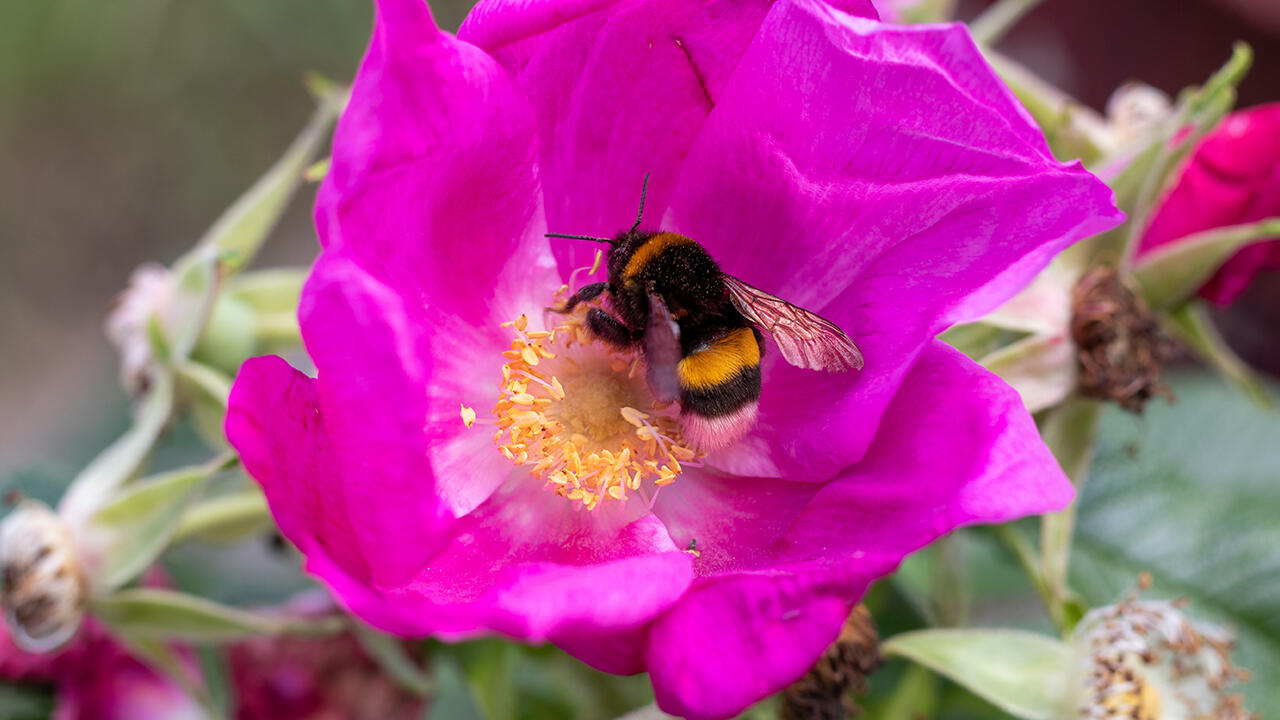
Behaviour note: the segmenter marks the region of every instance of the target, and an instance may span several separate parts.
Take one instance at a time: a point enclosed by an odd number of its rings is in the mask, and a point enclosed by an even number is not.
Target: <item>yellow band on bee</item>
[[[682,386],[692,389],[709,389],[730,380],[742,370],[758,365],[760,361],[759,347],[751,328],[740,328],[717,339],[708,347],[690,354],[679,362],[677,369]]]
[[[656,234],[634,251],[628,261],[623,273],[623,279],[630,279],[642,271],[646,265],[668,248],[693,243],[692,239],[676,233],[665,232]]]

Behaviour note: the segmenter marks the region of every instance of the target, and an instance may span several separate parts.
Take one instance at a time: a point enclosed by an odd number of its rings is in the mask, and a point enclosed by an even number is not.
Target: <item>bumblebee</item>
[[[838,326],[814,313],[791,304],[723,272],[704,247],[692,239],[673,232],[640,230],[648,181],[646,176],[636,223],[611,239],[550,233],[546,236],[606,243],[608,280],[583,286],[555,312],[569,313],[578,305],[605,294],[612,313],[598,306],[588,310],[585,323],[594,336],[622,350],[640,350],[646,365],[646,381],[658,403],[680,402],[679,424],[684,437],[695,450],[706,452],[732,444],[755,425],[762,386],[761,361],[766,351],[763,333],[771,334],[785,361],[802,368],[838,372],[862,369],[864,360],[858,347]]]

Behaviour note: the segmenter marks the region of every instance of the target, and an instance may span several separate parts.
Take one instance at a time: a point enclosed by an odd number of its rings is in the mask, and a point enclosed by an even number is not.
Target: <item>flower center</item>
[[[593,510],[605,498],[622,501],[635,492],[651,503],[660,488],[672,482],[697,455],[685,445],[671,411],[656,409],[639,367],[641,362],[635,354],[622,352],[595,338],[584,324],[588,310],[599,303],[583,303],[551,330],[530,330],[526,314],[502,325],[514,333],[510,349],[505,351],[500,394],[494,409],[496,431],[493,438],[500,452],[558,494]],[[476,413],[463,405],[462,418],[470,427]],[[558,305],[569,288],[565,285],[554,295]]]

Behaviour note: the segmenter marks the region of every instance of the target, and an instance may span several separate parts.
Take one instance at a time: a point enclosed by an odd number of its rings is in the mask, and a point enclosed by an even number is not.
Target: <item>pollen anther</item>
[[[527,314],[501,325],[514,333],[509,350],[505,351],[500,395],[493,409],[497,431],[493,437],[500,453],[519,466],[527,466],[530,473],[557,494],[593,510],[606,498],[624,502],[630,493],[643,493],[647,482],[657,489],[673,482],[683,469],[681,462],[696,461],[697,454],[684,444],[672,413],[643,412],[635,408],[653,404],[634,356],[619,352],[594,339],[584,325],[588,303],[550,330],[530,330]],[[462,405],[462,418],[469,428],[474,420],[474,411]]]

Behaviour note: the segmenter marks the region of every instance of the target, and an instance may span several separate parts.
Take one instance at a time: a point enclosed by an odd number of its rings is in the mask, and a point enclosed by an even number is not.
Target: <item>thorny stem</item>
[[[970,24],[970,33],[978,43],[984,45],[990,45],[995,43],[1024,16],[1042,1],[1040,0],[1000,0],[984,12]]]

